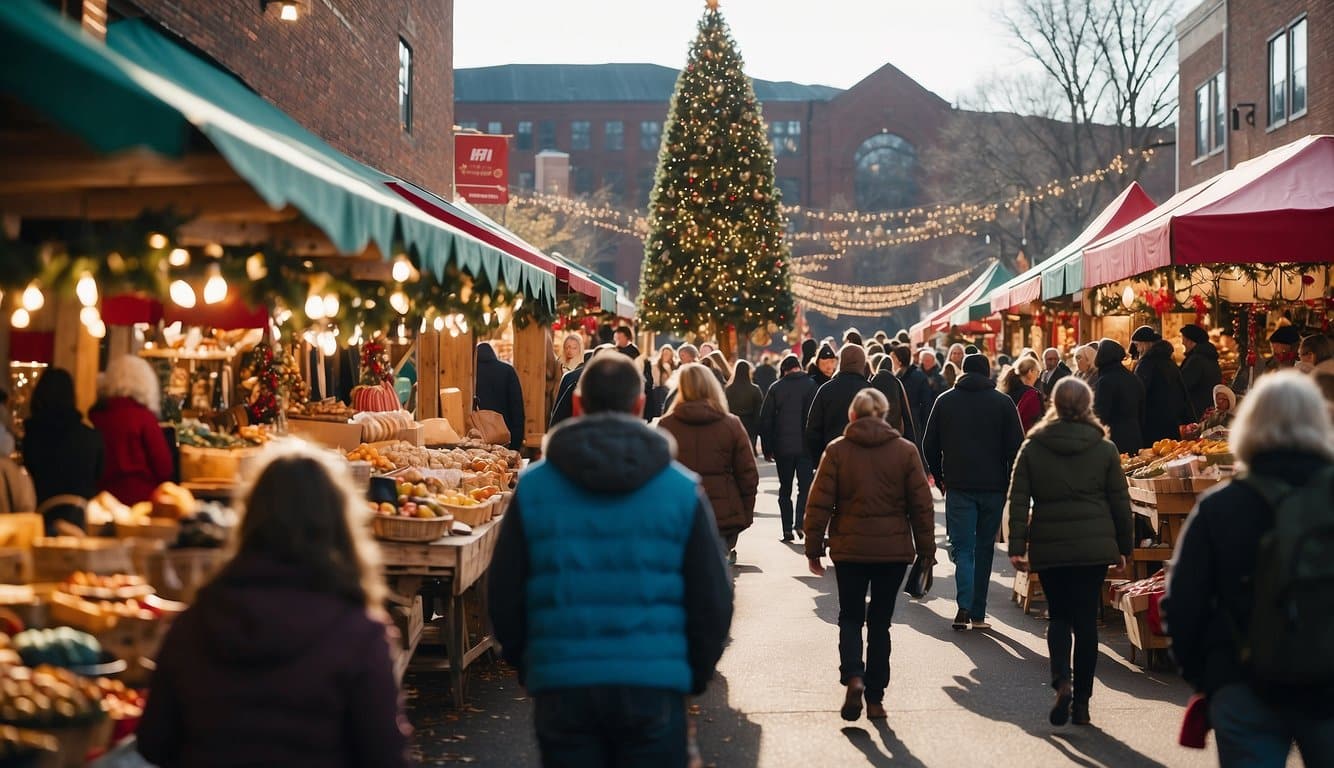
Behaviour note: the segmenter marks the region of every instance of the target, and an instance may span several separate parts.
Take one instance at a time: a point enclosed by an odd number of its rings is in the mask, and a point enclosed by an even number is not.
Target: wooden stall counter
[[[493,520],[475,527],[471,534],[447,536],[428,544],[380,541],[386,579],[394,602],[410,607],[427,579],[437,579],[447,585],[447,594],[443,596],[447,609],[443,630],[447,656],[443,659],[418,659],[411,664],[415,668],[448,672],[455,706],[462,706],[467,669],[475,660],[494,648],[494,640],[486,616],[486,576],[498,537],[500,520]],[[404,637],[405,657],[415,653],[419,637]],[[406,663],[399,666],[400,677],[406,667]]]

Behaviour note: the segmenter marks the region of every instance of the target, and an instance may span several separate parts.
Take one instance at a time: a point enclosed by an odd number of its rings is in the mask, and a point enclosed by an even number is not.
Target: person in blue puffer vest
[[[673,460],[674,447],[665,435],[642,421],[644,398],[642,373],[628,357],[598,354],[585,366],[574,394],[574,417],[548,434],[543,459],[524,472],[502,523],[489,573],[488,606],[497,642],[535,702],[535,723],[543,766],[685,766],[687,761],[686,695],[703,693],[723,650],[733,613],[730,580],[712,511],[696,475]]]

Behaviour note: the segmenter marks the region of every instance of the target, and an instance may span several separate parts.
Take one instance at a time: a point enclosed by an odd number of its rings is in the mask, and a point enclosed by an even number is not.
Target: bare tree
[[[934,191],[942,199],[1000,200],[1055,180],[1067,180],[1101,169],[1121,153],[1170,143],[1176,111],[1174,0],[1011,0],[1001,15],[1001,22],[1030,65],[1031,72],[998,77],[980,87],[968,110],[958,110],[937,145],[949,149],[928,154],[927,164],[941,182]],[[1150,168],[1138,153],[1125,156],[1125,171],[1068,193],[1048,196],[1002,212],[989,231],[1003,255],[1010,263],[1021,248],[1030,258],[1043,258],[1067,242],[1130,181],[1150,175],[1149,186],[1160,195],[1171,190],[1170,164],[1161,153]],[[972,245],[956,245],[944,260],[965,260]]]

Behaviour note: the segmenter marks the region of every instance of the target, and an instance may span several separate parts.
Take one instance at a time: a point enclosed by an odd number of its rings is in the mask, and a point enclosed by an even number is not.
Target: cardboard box
[[[362,425],[354,423],[344,423],[288,418],[289,433],[318,444],[346,452],[356,448],[362,443]]]
[[[460,434],[466,431],[465,410],[461,390],[454,387],[440,389],[440,405],[441,415],[449,421],[456,431],[462,430]]]
[[[396,435],[396,439],[400,441],[404,441],[415,447],[424,447],[425,443],[425,428],[420,424],[415,424],[412,428],[400,429]]]

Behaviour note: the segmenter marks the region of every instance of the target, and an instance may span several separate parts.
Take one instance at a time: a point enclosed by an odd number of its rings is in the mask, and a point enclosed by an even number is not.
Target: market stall
[[[1011,277],[1012,273],[996,260],[990,263],[977,278],[959,294],[910,328],[910,336],[913,344],[919,345],[938,335],[946,333],[955,325],[954,318],[955,313],[961,310],[967,310],[974,303]]]

